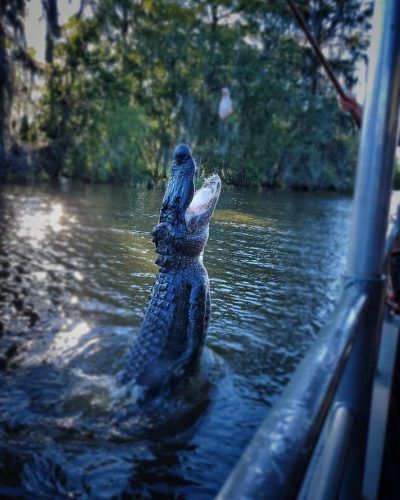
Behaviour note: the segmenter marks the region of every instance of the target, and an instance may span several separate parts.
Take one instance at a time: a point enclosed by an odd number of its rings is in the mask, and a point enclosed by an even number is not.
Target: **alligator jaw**
[[[209,223],[217,204],[221,188],[221,178],[216,174],[206,179],[202,187],[197,191],[196,191],[190,204],[185,212],[185,220],[188,230],[192,233],[206,227]]]

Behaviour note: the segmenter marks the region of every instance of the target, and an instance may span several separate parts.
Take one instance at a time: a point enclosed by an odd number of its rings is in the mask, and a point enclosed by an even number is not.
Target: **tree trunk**
[[[3,25],[4,8],[0,7],[0,176],[4,175],[5,165],[6,148],[7,142],[9,125],[10,105],[12,93],[11,84],[10,65],[8,55],[6,49],[6,38],[4,24]]]
[[[46,38],[45,59],[47,63],[52,64],[54,59],[54,40],[60,36],[61,32],[60,27],[58,23],[58,11],[57,0],[42,0],[42,6],[46,19]]]

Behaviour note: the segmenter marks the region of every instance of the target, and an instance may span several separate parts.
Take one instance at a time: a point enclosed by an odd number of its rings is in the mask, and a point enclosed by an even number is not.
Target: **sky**
[[[37,58],[40,62],[44,62],[45,48],[45,34],[46,28],[41,5],[41,0],[30,0],[27,4],[27,12],[25,28],[28,45],[35,49]],[[58,4],[59,10],[59,21],[61,25],[67,22],[69,18],[79,10],[80,0],[59,0]]]
[[[36,50],[36,57],[40,62],[44,62],[45,48],[45,21],[42,13],[41,0],[31,0],[27,3],[26,34],[28,45]],[[80,4],[80,0],[59,0],[58,4],[59,12],[59,21],[61,25],[65,24],[71,16],[78,12]],[[359,81],[352,92],[360,103],[364,103],[365,93],[366,67],[364,63],[360,63],[357,69],[357,76]]]

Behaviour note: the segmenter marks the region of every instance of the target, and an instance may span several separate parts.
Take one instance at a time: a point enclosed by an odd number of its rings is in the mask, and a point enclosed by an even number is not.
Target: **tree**
[[[28,137],[36,138],[33,147],[40,145],[54,160],[45,171],[56,178],[62,170],[66,175],[87,177],[97,181],[132,182],[150,173],[154,178],[165,177],[174,145],[181,141],[190,142],[201,161],[204,174],[218,170],[225,182],[246,186],[259,185],[308,188],[348,187],[351,182],[354,154],[355,131],[350,121],[338,111],[330,82],[322,77],[315,59],[285,4],[277,0],[225,0],[221,1],[183,0],[81,0],[79,10],[66,26],[59,27],[56,0],[42,0],[47,23],[45,82],[36,111],[36,129]],[[350,90],[355,81],[355,64],[365,53],[369,6],[360,0],[300,0],[299,4],[308,23],[335,70],[344,80]],[[225,85],[231,89],[235,112],[225,121],[220,120],[217,113],[221,90]],[[341,166],[336,151],[348,160]]]
[[[23,105],[18,106],[21,102],[25,102],[29,99],[30,89],[25,83],[27,79],[32,78],[38,71],[38,67],[27,45],[23,20],[25,13],[25,0],[4,0],[0,5],[0,178],[5,178],[8,169],[23,170],[26,165],[26,159],[24,153],[18,146],[17,137],[22,127],[27,127],[27,114],[18,112],[25,109]]]

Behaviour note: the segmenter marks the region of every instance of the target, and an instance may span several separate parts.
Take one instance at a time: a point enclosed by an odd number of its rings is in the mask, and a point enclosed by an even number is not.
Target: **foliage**
[[[73,176],[80,176],[83,167],[91,179],[97,181],[128,182],[132,183],[140,178],[146,171],[146,160],[148,156],[145,146],[149,130],[149,126],[145,117],[139,108],[135,108],[131,106],[125,107],[116,107],[93,114],[90,121],[79,136],[75,137],[75,145],[66,165],[66,171]]]
[[[277,0],[255,0],[249,3],[238,0],[209,1],[203,0],[83,0],[78,13],[59,31],[56,0],[42,0],[47,25],[45,82],[28,128],[20,138],[35,144],[49,145],[57,162],[51,175],[55,177],[61,174],[104,182],[132,182],[149,175],[156,179],[166,176],[174,145],[183,140],[192,145],[205,174],[218,171],[226,182],[244,186],[262,185],[312,189],[325,188],[349,189],[352,182],[356,135],[352,120],[339,112],[332,88],[320,69],[284,3]],[[360,0],[315,0],[308,2],[298,0],[304,15],[316,38],[329,57],[331,64],[350,90],[355,81],[355,65],[365,54],[370,5]],[[223,122],[217,112],[223,86],[230,87],[235,113]]]

